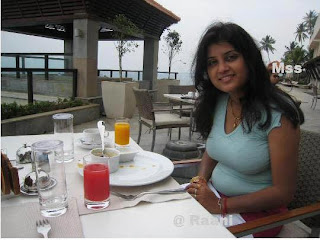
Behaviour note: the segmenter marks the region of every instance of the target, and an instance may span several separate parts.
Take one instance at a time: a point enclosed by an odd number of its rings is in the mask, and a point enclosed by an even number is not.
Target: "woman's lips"
[[[231,75],[229,75],[224,76],[218,79],[223,82],[228,82],[233,78],[234,74],[229,74]]]

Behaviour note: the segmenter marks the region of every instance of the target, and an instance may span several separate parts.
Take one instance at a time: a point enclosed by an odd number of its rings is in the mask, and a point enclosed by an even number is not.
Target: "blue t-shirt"
[[[262,117],[260,121],[254,125],[250,133],[245,132],[241,124],[236,127],[231,133],[225,134],[225,119],[229,94],[222,94],[219,98],[214,113],[213,125],[207,140],[206,149],[209,156],[218,162],[212,173],[211,179],[214,187],[220,192],[228,196],[236,196],[250,193],[258,191],[268,187],[272,185],[272,180],[270,158],[269,152],[268,135],[273,128],[281,126],[281,112],[273,110],[271,112],[272,117],[270,127],[266,130],[262,130],[258,128],[258,123],[264,123],[266,118],[266,113],[262,111]]]

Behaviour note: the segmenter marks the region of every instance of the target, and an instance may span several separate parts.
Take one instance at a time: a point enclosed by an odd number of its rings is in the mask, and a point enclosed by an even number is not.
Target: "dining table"
[[[191,97],[190,97],[186,94],[171,94],[167,93],[169,94],[163,94],[164,97],[170,99],[168,100],[178,101],[176,102],[191,104],[191,105],[195,104],[195,98]]]
[[[168,237],[172,238],[201,237],[206,237],[233,238],[234,236],[211,214],[187,193],[183,193],[186,197],[164,201],[155,202],[149,201],[142,201],[135,205],[110,209],[106,211],[82,210],[84,207],[83,199],[83,178],[79,172],[79,159],[90,151],[79,144],[79,139],[84,135],[81,133],[74,133],[74,160],[68,163],[64,163],[68,193],[68,201],[76,202],[77,214],[79,213],[79,230],[83,232],[81,236],[87,238],[106,237]],[[10,219],[14,222],[19,222],[19,213],[12,215],[10,208],[22,209],[29,204],[34,204],[39,203],[38,196],[30,196],[23,194],[15,195],[12,193],[9,195],[1,195],[1,204],[2,212],[1,217],[2,233],[4,228],[3,222]],[[1,137],[1,147],[2,151],[6,152],[9,159],[14,160],[16,157],[16,151],[24,144],[30,145],[35,142],[42,140],[48,140],[53,138],[54,134],[43,134],[41,135],[11,136]],[[172,187],[178,187],[180,186],[170,175],[163,179],[145,186],[148,190],[152,190],[161,184],[161,188]],[[24,176],[32,170],[31,163],[18,165],[23,167],[19,172],[20,184],[23,184]],[[130,145],[139,150],[139,152],[144,152],[142,148],[130,137]],[[130,191],[136,187],[129,186],[119,186],[117,190]],[[68,224],[63,224],[62,230],[67,232],[69,227]],[[19,237],[18,233],[12,233],[14,237]],[[35,221],[31,226],[36,228]],[[114,135],[114,132],[109,132],[110,136]],[[113,203],[111,198],[109,208]],[[59,220],[63,215],[55,218]],[[18,223],[24,225],[28,223]],[[49,221],[54,218],[48,218]],[[67,213],[72,210],[68,209]],[[13,161],[12,165],[16,165]]]

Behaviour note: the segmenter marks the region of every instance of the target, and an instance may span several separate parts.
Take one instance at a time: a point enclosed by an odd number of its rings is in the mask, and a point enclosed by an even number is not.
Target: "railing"
[[[49,80],[49,72],[61,72],[65,73],[72,72],[72,83],[73,87],[72,92],[72,96],[73,98],[77,96],[77,69],[71,69],[72,54],[60,53],[1,53],[1,57],[7,57],[16,59],[13,65],[16,67],[5,67],[1,68],[1,73],[6,72],[11,72],[15,73],[15,77],[20,80],[21,76],[21,73],[26,73],[27,77],[28,103],[33,103],[33,74],[44,72],[44,80]],[[26,59],[44,59],[44,68],[32,68],[26,67]],[[128,74],[135,75],[131,78],[138,81],[143,80],[143,71],[139,70],[123,70],[125,77],[128,77]],[[119,76],[119,70],[115,69],[98,69],[97,74],[100,77],[102,72],[107,72],[108,74],[102,76],[112,77],[110,78]],[[61,63],[54,65],[59,65],[59,67],[49,68],[49,60],[55,60],[62,61],[64,68],[60,68]],[[163,77],[167,77],[169,73],[161,70],[158,74],[158,79],[160,74],[163,74]],[[171,72],[169,77],[174,76],[174,79],[177,79],[178,72]],[[62,56],[62,58],[50,57],[51,56]],[[2,66],[5,65],[2,59]],[[34,65],[33,61],[30,65]]]
[[[51,58],[48,56],[59,56],[72,57],[72,54],[62,53],[1,53],[1,56],[6,57],[10,57],[15,58],[15,66],[14,68],[18,69],[22,68],[23,69],[27,67],[25,65],[26,59],[43,59],[44,61],[44,65],[45,75],[45,79],[48,80],[49,78],[48,69],[49,71],[49,60],[56,60],[63,61],[63,68],[68,60],[70,59],[62,58]],[[16,78],[20,78],[20,73],[18,70],[16,73]],[[21,65],[20,62],[20,58],[21,60]]]
[[[45,75],[48,75],[49,72],[71,72],[72,74],[72,86],[73,84],[72,93],[72,98],[75,98],[77,94],[77,69],[51,69],[47,70],[40,68],[1,68],[1,73],[6,72],[26,72],[27,74],[27,81],[28,99],[28,103],[33,103],[33,73],[38,72],[45,72]]]
[[[142,77],[143,71],[139,70],[122,70],[123,74],[124,72],[124,77],[126,78],[128,77],[128,73],[135,73],[137,77],[135,78],[134,79],[138,81],[142,80]],[[98,76],[101,76],[101,72],[107,72],[110,73],[106,76],[111,78],[114,77],[114,73],[119,73],[119,70],[113,69],[98,69]],[[169,76],[174,75],[174,79],[177,79],[178,73],[179,72],[171,72]],[[161,74],[169,74],[169,72],[161,71],[157,71],[158,75]]]
[[[63,61],[63,69],[71,69],[72,67],[70,63],[68,68],[65,67],[70,60],[71,63],[72,54],[64,53],[1,53],[1,56],[6,57],[10,57],[15,58],[15,63],[13,67],[17,69],[22,68],[26,68],[26,59],[44,59],[44,70],[46,70],[45,75],[45,79],[48,80],[49,76],[48,71],[50,70],[49,65],[49,60],[54,60]],[[124,75],[127,79],[129,73],[133,73],[133,79],[138,81],[142,80],[143,71],[139,70],[123,70]],[[117,72],[119,77],[119,70],[115,69],[98,69],[98,76],[101,76],[101,72],[108,72],[107,76],[111,78],[115,76]],[[174,79],[177,79],[178,72],[171,72],[169,77],[174,76]],[[166,75],[170,72],[163,71],[159,71],[158,76],[161,74]],[[20,78],[20,72],[16,72],[16,78]],[[62,56],[62,58],[53,58],[49,56]],[[59,67],[53,67],[56,68],[61,68]]]

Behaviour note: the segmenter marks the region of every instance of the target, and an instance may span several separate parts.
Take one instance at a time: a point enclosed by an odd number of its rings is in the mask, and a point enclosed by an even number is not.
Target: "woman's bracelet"
[[[222,212],[223,218],[227,213],[227,198],[223,198],[223,205]]]
[[[227,213],[227,198],[219,198],[217,203],[220,209],[221,216],[224,217],[225,217],[225,216]]]
[[[219,198],[217,203],[220,209],[221,216],[223,216],[223,211],[222,202],[222,198]]]
[[[206,183],[207,181],[204,177],[200,176],[197,176],[193,177],[190,181],[190,183],[199,182],[200,180],[204,180]]]

